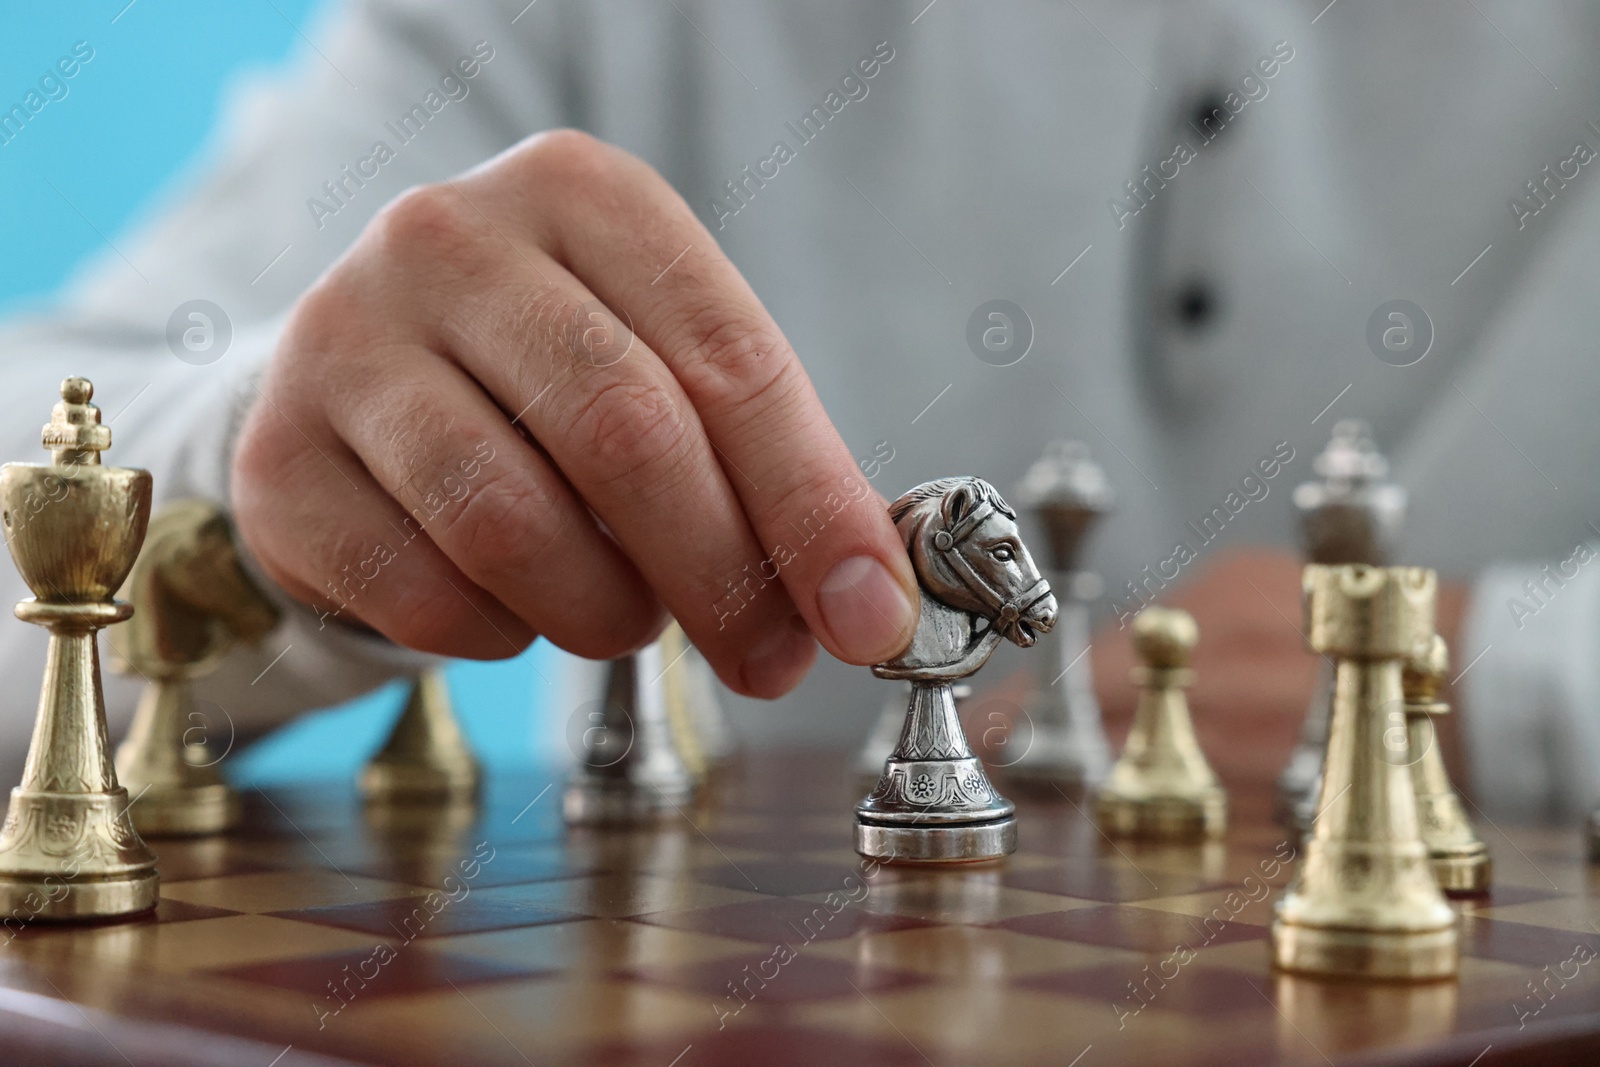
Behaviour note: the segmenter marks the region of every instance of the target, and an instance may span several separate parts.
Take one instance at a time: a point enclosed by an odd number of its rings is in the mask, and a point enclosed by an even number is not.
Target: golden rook
[[[1411,775],[1402,681],[1402,662],[1427,647],[1433,636],[1436,575],[1429,569],[1357,565],[1308,565],[1303,584],[1307,633],[1312,648],[1335,661],[1335,679],[1328,749],[1318,809],[1299,871],[1278,904],[1272,928],[1272,953],[1276,966],[1294,972],[1364,978],[1415,980],[1453,977],[1459,964],[1454,914],[1439,889],[1420,830]]]

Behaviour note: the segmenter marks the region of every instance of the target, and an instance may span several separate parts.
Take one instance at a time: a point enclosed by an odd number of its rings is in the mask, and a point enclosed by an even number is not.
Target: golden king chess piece
[[[256,643],[277,625],[279,614],[268,598],[252,583],[240,564],[227,517],[219,507],[201,500],[180,500],[162,506],[152,518],[144,546],[122,590],[135,609],[133,617],[107,631],[119,667],[148,681],[125,739],[115,754],[118,779],[136,797],[131,813],[136,828],[147,837],[219,834],[237,820],[239,800],[216,766],[226,753],[211,753],[206,739],[222,725],[208,720],[195,701],[191,681],[211,671],[236,642]]]
[[[1449,651],[1443,638],[1435,635],[1424,651],[1406,660],[1402,677],[1408,738],[1408,756],[1422,838],[1427,846],[1438,883],[1446,893],[1454,895],[1477,895],[1489,892],[1493,865],[1487,848],[1474,829],[1449,778],[1435,735],[1434,717],[1450,712],[1450,705],[1438,699],[1449,665]]]
[[[1303,582],[1307,634],[1312,648],[1335,661],[1335,688],[1320,806],[1299,870],[1277,906],[1271,932],[1274,964],[1286,971],[1367,979],[1424,980],[1454,976],[1458,967],[1458,941],[1453,912],[1438,886],[1420,828],[1405,736],[1400,737],[1399,758],[1389,749],[1397,716],[1403,727],[1402,663],[1433,640],[1436,576],[1430,569],[1358,565],[1308,565]]]
[[[50,639],[39,707],[21,784],[14,789],[0,836],[0,913],[44,920],[77,920],[133,914],[154,908],[159,898],[156,858],[132,826],[127,791],[117,782],[108,739],[96,637],[98,629],[128,618],[134,609],[113,597],[133,565],[146,531],[152,501],[149,471],[102,466],[100,453],[111,446],[111,429],[102,425],[89,380],[73,376],[62,383],[61,396],[41,437],[54,458],[50,465],[9,463],[0,468],[0,496],[6,541],[17,568],[35,595],[15,607],[17,617],[49,629]]]
[[[1174,841],[1192,841],[1223,836],[1227,819],[1227,797],[1200,748],[1194,732],[1184,689],[1193,682],[1194,672],[1188,667],[1199,632],[1193,617],[1182,610],[1152,607],[1144,609],[1133,622],[1133,639],[1141,664],[1133,668],[1132,677],[1141,690],[1132,727],[1122,754],[1096,798],[1096,822],[1107,835]]]
[[[406,702],[386,742],[362,770],[359,781],[361,792],[369,802],[458,801],[475,798],[481,783],[481,771],[456,718],[443,671],[434,668],[423,673],[413,684]]]

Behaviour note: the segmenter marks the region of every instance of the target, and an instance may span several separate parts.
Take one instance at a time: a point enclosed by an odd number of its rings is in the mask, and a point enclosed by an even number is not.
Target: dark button
[[[1218,313],[1218,302],[1213,288],[1204,281],[1196,279],[1185,283],[1177,289],[1173,301],[1173,313],[1178,322],[1188,330],[1198,330],[1209,324]]]
[[[1202,137],[1208,140],[1216,137],[1234,117],[1225,104],[1225,94],[1215,89],[1203,94],[1195,104],[1189,119],[1189,126]]]

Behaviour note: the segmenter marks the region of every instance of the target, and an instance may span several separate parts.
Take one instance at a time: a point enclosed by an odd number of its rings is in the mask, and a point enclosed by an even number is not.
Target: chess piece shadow
[[[163,505],[151,520],[145,545],[122,590],[135,608],[135,616],[108,631],[118,669],[147,681],[126,737],[115,754],[119,780],[137,796],[131,812],[135,826],[145,836],[196,836],[219,833],[236,823],[240,807],[236,793],[224,780],[217,765],[226,753],[213,755],[205,739],[217,727],[198,706],[190,683],[212,670],[235,643],[256,643],[278,624],[278,611],[245,573],[237,556],[229,520],[220,508],[203,500],[182,500]]]
[[[873,791],[856,805],[855,840],[858,853],[887,862],[910,863],[976,862],[1001,858],[1016,849],[1015,806],[993,788],[979,759],[971,751],[957,714],[953,684],[981,669],[1003,638],[1025,648],[1057,623],[1057,603],[1019,536],[1015,513],[988,482],[964,476],[923,483],[900,497],[889,509],[908,551],[920,588],[920,620],[910,646],[900,656],[872,668],[877,677],[910,682],[912,689],[902,734]]]

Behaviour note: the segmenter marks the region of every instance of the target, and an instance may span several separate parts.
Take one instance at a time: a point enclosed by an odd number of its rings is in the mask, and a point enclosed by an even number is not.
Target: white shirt
[[[110,461],[152,469],[159,499],[201,495],[225,501],[230,438],[285,311],[384,203],[408,185],[449,177],[538,130],[574,124],[632,151],[659,169],[705,220],[794,344],[847,443],[865,460],[882,441],[893,454],[872,482],[887,497],[931,476],[974,472],[1008,488],[1053,437],[1086,439],[1118,488],[1118,507],[1087,547],[1112,599],[1188,537],[1200,563],[1229,541],[1294,543],[1289,494],[1339,416],[1367,418],[1413,498],[1402,558],[1465,579],[1494,563],[1565,560],[1599,514],[1593,409],[1600,178],[1573,158],[1578,141],[1597,148],[1600,11],[1481,2],[1480,9],[1223,0],[1193,5],[735,2],[367,0],[339,8],[288,72],[237,93],[208,161],[148,224],[117,242],[145,277],[109,252],[82,275],[57,315],[8,324],[3,455],[37,461],[37,431],[64,373],[89,375],[117,437]],[[1589,678],[1600,588],[1578,581],[1518,631],[1498,584],[1486,583],[1456,662],[1471,661],[1464,707],[1489,810],[1579,812],[1600,792],[1600,717]],[[346,697],[419,662],[415,655],[318,625],[303,609],[260,652],[237,655],[205,688],[247,730]],[[739,706],[742,733],[770,743],[859,737],[880,700],[867,671],[827,662],[783,702]],[[1365,340],[1374,309],[1397,298],[1420,304],[1433,324],[1429,353],[1411,367],[1380,361]],[[199,297],[221,306],[234,327],[226,355],[200,367],[176,359],[164,336],[174,308]],[[1010,367],[980,361],[966,340],[973,311],[994,298],[1019,304],[1031,322],[1031,349]],[[1209,544],[1185,532],[1281,446],[1294,453],[1274,482]],[[17,624],[0,636],[0,661],[15,680],[39,677],[43,634]],[[35,697],[20,681],[0,699],[5,748],[20,762]],[[113,730],[132,698],[112,682]],[[466,57],[479,60],[472,79],[444,81]],[[287,644],[293,649],[257,686],[248,683]],[[0,598],[27,595],[7,569]]]

